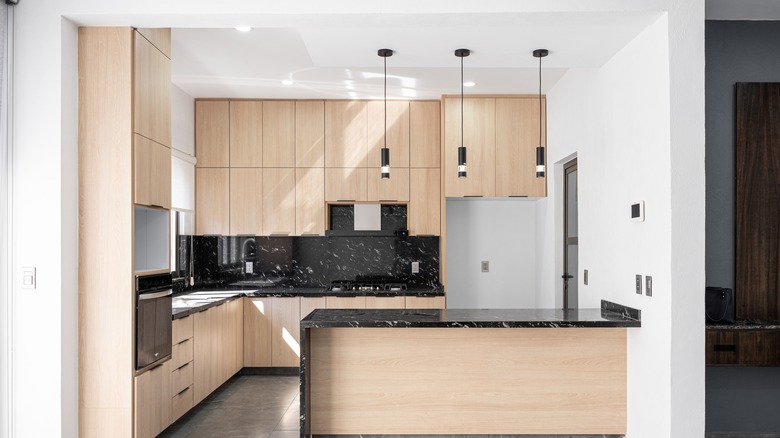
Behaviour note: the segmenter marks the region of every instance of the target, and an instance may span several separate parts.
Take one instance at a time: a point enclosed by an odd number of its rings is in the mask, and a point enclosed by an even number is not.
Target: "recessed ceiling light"
[[[280,82],[284,85],[289,86],[294,84],[294,82],[293,80],[285,79],[287,80],[283,80]]]
[[[242,32],[248,32],[252,30],[252,27],[248,26],[237,26],[236,25],[235,30]]]
[[[472,81],[467,81],[462,84],[466,87],[472,87],[476,85],[476,83]]]

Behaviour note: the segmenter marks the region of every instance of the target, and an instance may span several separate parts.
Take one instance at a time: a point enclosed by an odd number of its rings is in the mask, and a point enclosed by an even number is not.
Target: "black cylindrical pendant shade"
[[[385,147],[386,148],[381,148],[381,179],[390,179],[390,160],[389,149]]]
[[[536,177],[545,177],[545,152],[544,147],[538,146],[536,149]]]
[[[467,162],[466,147],[460,146],[458,149],[458,178],[465,178],[467,175]]]

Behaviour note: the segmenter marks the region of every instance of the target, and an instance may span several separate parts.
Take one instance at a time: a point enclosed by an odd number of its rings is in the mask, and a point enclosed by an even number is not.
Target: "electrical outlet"
[[[483,273],[489,272],[489,261],[481,261],[481,272],[485,272]]]
[[[413,261],[411,264],[411,270],[412,274],[416,274],[419,273],[419,269],[420,269],[419,265],[419,261]]]
[[[635,282],[636,294],[642,294],[642,275],[637,274],[635,278],[636,278]]]
[[[253,262],[246,262],[245,265],[245,273],[248,274],[252,274],[253,272]]]
[[[583,277],[584,285],[588,285],[588,270],[586,269],[585,268]]]
[[[645,287],[646,293],[646,295],[650,297],[652,296],[652,276],[647,276],[645,277],[646,283]]]

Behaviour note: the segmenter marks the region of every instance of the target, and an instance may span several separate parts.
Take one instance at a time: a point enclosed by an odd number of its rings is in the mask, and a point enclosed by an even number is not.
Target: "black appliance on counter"
[[[172,275],[168,273],[142,276],[136,276],[136,292],[135,337],[136,346],[135,365],[136,370],[143,369],[171,358],[172,346]]]
[[[407,283],[389,279],[382,280],[380,279],[367,279],[361,280],[359,279],[354,281],[342,280],[335,280],[328,286],[327,290],[335,292],[368,291],[407,291]]]

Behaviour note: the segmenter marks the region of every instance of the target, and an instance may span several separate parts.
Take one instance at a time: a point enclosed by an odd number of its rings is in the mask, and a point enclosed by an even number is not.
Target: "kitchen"
[[[588,266],[591,271],[591,281],[589,290],[593,291],[586,305],[589,307],[598,307],[598,300],[604,298],[608,299],[611,298],[616,302],[620,302],[625,303],[634,307],[642,307],[644,311],[649,307],[651,310],[654,306],[650,303],[661,301],[666,302],[668,297],[659,296],[650,298],[643,295],[641,296],[642,301],[638,301],[640,297],[628,297],[622,294],[614,293],[613,296],[595,296],[603,294],[599,291],[594,290],[596,286],[603,287],[607,286],[607,284],[603,282],[616,281],[616,283],[622,283],[625,279],[617,281],[617,279],[613,280],[608,280],[605,273],[610,270],[606,267],[615,262],[613,260],[597,261],[593,259],[593,263]],[[524,201],[530,204],[535,202],[534,207],[530,207],[533,211],[529,216],[535,219],[540,216],[546,216],[549,212],[548,221],[542,218],[541,222],[533,221],[537,224],[549,224],[549,226],[545,226],[537,225],[532,228],[532,239],[541,242],[554,242],[557,237],[553,226],[551,225],[555,223],[554,215],[556,207],[555,202],[535,201]],[[642,44],[654,44],[655,42],[654,38],[659,37],[658,41],[666,41],[665,40],[664,28],[665,24],[649,27],[649,32],[641,32],[639,31],[646,28],[644,26],[654,22],[651,20],[646,20],[642,26],[638,25],[636,30],[637,32],[632,35],[640,35],[644,37],[634,42],[636,43],[628,48],[636,48],[637,52],[635,53],[645,53],[638,47]],[[534,286],[529,293],[534,296],[534,305],[541,307],[551,308],[558,307],[555,301],[561,298],[559,293],[550,293],[549,291],[557,290],[559,286],[557,284],[550,287],[546,286]],[[553,251],[553,247],[558,245],[548,244],[541,244],[536,246],[534,252],[538,250],[541,253],[539,257],[534,257],[540,261],[537,266],[533,267],[532,270],[555,270],[556,262],[548,263],[541,260],[554,260],[556,256],[555,253],[557,249]],[[668,275],[658,274],[664,270],[660,268],[656,269],[647,265],[636,272],[641,272],[647,275],[654,275],[656,282],[656,290],[670,289],[668,282],[670,281]],[[586,161],[582,161],[579,165],[586,166],[582,169],[587,169],[588,166],[591,166],[591,172],[587,172],[583,171],[583,175],[586,173],[593,175],[593,170],[609,164],[609,160],[616,159],[625,159],[622,157],[613,157],[607,156],[605,157],[597,154],[593,156],[590,162]],[[557,89],[559,98],[564,95],[567,87],[569,91],[576,88],[576,81],[588,81],[587,72],[583,72],[583,74],[578,76],[572,77],[567,81],[559,82],[555,87],[562,87]],[[570,153],[561,156],[560,154],[566,151],[560,148],[554,153],[557,154],[553,157],[548,156],[547,165],[548,163],[548,179],[551,175],[555,175],[558,170],[555,166],[567,157]],[[617,61],[626,61],[630,59],[632,63],[636,60],[627,55],[629,57],[625,59],[618,57],[616,62],[609,66],[615,68],[605,68],[604,73],[612,79],[615,79],[611,75],[620,76],[618,72],[622,69],[629,69],[628,62],[625,64],[620,64]],[[621,222],[625,215],[618,213],[619,205],[626,206],[630,202],[635,200],[633,196],[629,197],[622,194],[620,196],[620,202],[616,202],[611,206],[616,210],[614,213],[614,221],[617,222],[619,217]],[[530,280],[532,283],[541,282],[539,283],[552,282],[559,283],[559,280],[553,280],[561,277],[554,275],[540,275]],[[455,86],[447,85],[448,90],[440,94],[448,94],[452,95],[456,94],[458,81],[457,76],[457,66],[453,71],[455,78]],[[558,106],[559,111],[565,108],[568,111],[573,111],[579,105],[584,105],[584,103],[578,99],[576,99],[568,105]],[[400,174],[404,166],[401,164],[395,165],[396,160],[391,159],[391,182],[396,175],[393,170],[398,170]],[[449,281],[446,277],[448,274],[444,273],[451,270],[446,266],[446,260],[440,269],[441,281],[443,283],[449,283]],[[440,206],[445,214],[442,215],[442,223],[449,225],[449,218],[444,217],[449,215],[448,207],[446,205],[446,200]],[[650,69],[651,72],[653,68],[659,68],[663,71],[663,63],[659,63],[656,65],[649,61],[641,65],[643,69]],[[445,226],[440,231],[441,234],[447,236],[447,246],[454,244],[454,239]],[[271,237],[268,239],[279,239],[283,240],[288,239],[324,239],[324,237],[307,237],[301,236],[299,237]],[[656,205],[652,197],[648,196],[646,197],[640,195],[640,200],[642,197],[646,200],[648,207],[648,212],[651,211],[651,205]],[[548,112],[548,135],[552,136],[553,134],[551,127],[552,125],[552,116]],[[375,51],[383,46],[372,47],[372,49],[369,56],[376,62],[376,58]],[[618,230],[622,230],[624,225],[612,223],[608,224]],[[449,58],[454,58],[451,53],[451,50],[458,47],[452,47],[446,51],[446,56]],[[565,135],[560,131],[554,134],[557,135],[560,143],[568,143],[568,139],[566,142],[560,140],[562,135]],[[440,249],[442,259],[448,256],[446,247],[445,249]],[[445,167],[449,168],[450,166],[446,165],[446,159],[442,160],[441,171],[444,172]],[[642,142],[652,143],[656,141],[655,137],[650,137]],[[536,70],[535,65],[531,64],[532,77],[535,76]],[[496,262],[487,257],[480,257],[478,261],[489,260],[494,263]],[[607,259],[615,258],[615,256],[608,254],[601,254]],[[514,204],[515,202],[519,203],[522,201],[505,201],[504,203],[508,205]],[[564,115],[564,114],[559,112],[556,116],[559,122]],[[556,194],[551,191],[549,194],[553,199],[557,198]],[[619,91],[621,85],[616,82],[611,85],[618,88]],[[451,285],[446,284],[445,289],[449,294]],[[490,268],[494,270],[499,269],[495,264],[491,264]],[[269,234],[275,231],[288,231],[290,230],[279,229],[275,230],[270,230]],[[475,49],[474,59],[476,64],[476,56],[479,52],[479,50]],[[449,62],[456,65],[457,59],[449,60]],[[656,206],[654,211],[656,215],[660,213],[657,206]],[[531,85],[535,89],[535,81],[529,81]],[[611,54],[605,57],[608,59],[617,52],[612,52]],[[605,161],[593,160],[596,157],[602,158]],[[621,131],[621,135],[627,136],[628,132]],[[469,203],[473,201],[456,201],[455,202]],[[633,286],[633,278],[630,279],[629,285]],[[554,55],[556,49],[550,46],[552,52]],[[374,72],[380,70],[376,67],[372,67]],[[444,109],[445,116],[451,112]],[[526,91],[527,94],[532,95],[536,93]],[[129,182],[131,179],[131,175],[127,174],[128,180]],[[635,269],[630,269],[632,277]],[[582,94],[575,93],[571,95],[575,95],[582,96]],[[589,236],[582,235],[581,238],[584,239]],[[648,235],[647,238],[653,240],[652,236]],[[652,87],[649,87],[648,94],[652,90]],[[374,98],[378,94],[375,89]],[[488,94],[494,93],[488,89]],[[622,246],[617,242],[611,242],[614,243],[618,243],[617,247]],[[246,270],[248,266],[244,265],[244,270]],[[652,225],[652,222],[648,222],[647,225]],[[251,269],[254,271],[255,266],[253,265]],[[468,58],[467,60],[467,73],[468,71]],[[535,60],[531,58],[531,62],[532,64]],[[598,62],[604,63],[606,59]],[[625,40],[624,42],[615,45],[625,44]],[[404,52],[399,49],[399,54]],[[663,120],[663,115],[658,118]],[[441,143],[446,145],[446,140]],[[125,251],[130,247],[125,246]],[[621,47],[615,47],[615,50],[619,49]],[[630,49],[625,53],[631,53]],[[585,109],[586,105],[579,109]],[[582,111],[583,115],[588,111]],[[583,206],[587,204],[583,200]],[[259,212],[262,218],[263,212]],[[630,400],[634,400],[634,397],[630,397]],[[629,406],[631,406],[633,402],[629,402]],[[488,201],[476,201],[479,202],[490,202]],[[127,168],[121,171],[126,172]],[[598,245],[591,247],[595,248],[599,246]],[[625,248],[630,251],[631,251],[631,248]],[[666,43],[661,42],[661,46]],[[388,69],[392,72],[392,67]],[[597,82],[601,81],[603,79],[599,79]],[[197,188],[195,191],[197,197]],[[496,204],[501,204],[501,202],[497,202]],[[504,208],[503,206],[495,208]],[[643,318],[643,327],[645,321]],[[663,87],[660,83],[658,86]],[[195,207],[197,217],[197,206],[196,209]],[[652,312],[651,313],[651,322],[652,320]],[[389,61],[393,61],[392,57]],[[656,57],[655,61],[659,61]],[[369,169],[369,167],[365,167],[365,169]],[[640,173],[643,169],[639,169]],[[224,196],[220,199],[224,200]],[[228,204],[228,208],[230,208],[230,204]],[[412,214],[410,210],[408,214]],[[490,275],[495,271],[491,271]],[[607,287],[607,289],[611,289],[611,287]],[[446,134],[441,137],[446,137]],[[553,153],[551,148],[550,153]],[[442,195],[445,195],[444,190]],[[643,228],[648,230],[648,227]],[[127,245],[128,242],[123,242]],[[474,266],[479,268],[479,265]],[[478,84],[481,82],[477,80]],[[631,88],[627,85],[624,86]],[[337,279],[336,277],[331,280]],[[552,57],[548,59],[552,60]],[[548,94],[548,99],[550,98]],[[577,158],[582,158],[581,156]],[[591,239],[593,238],[591,234]],[[629,131],[630,129],[625,130]],[[345,198],[349,199],[353,198]]]

